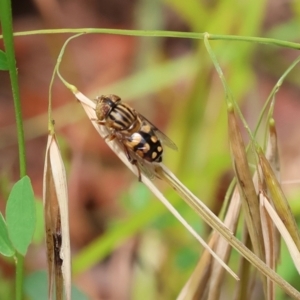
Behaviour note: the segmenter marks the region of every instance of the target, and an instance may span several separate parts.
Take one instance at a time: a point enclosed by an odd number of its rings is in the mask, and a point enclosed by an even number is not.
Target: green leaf
[[[36,244],[41,244],[45,236],[44,217],[44,210],[42,201],[38,199],[35,200],[36,212],[36,223],[35,230],[32,242]]]
[[[28,247],[32,239],[34,233],[36,221],[36,212],[34,199],[34,195],[30,180],[28,176],[25,176],[16,183],[13,187],[9,196],[6,208],[6,217],[8,232],[11,241],[14,247],[20,254],[25,255]]]
[[[0,212],[0,252],[2,255],[10,257],[14,255],[15,251],[12,245],[8,235],[7,226],[4,219],[3,215]]]
[[[0,70],[8,70],[8,66],[6,54],[3,50],[0,50]]]
[[[24,288],[26,296],[30,299],[33,300],[47,299],[48,289],[48,280],[47,273],[44,271],[37,271],[27,276],[26,277],[24,283]],[[88,297],[81,292],[78,288],[73,285],[72,284],[72,288],[71,292],[72,296],[72,300],[88,300]]]

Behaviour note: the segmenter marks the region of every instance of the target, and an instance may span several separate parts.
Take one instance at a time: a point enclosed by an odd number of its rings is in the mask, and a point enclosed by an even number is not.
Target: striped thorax
[[[115,95],[102,95],[98,100],[96,108],[96,114],[99,121],[103,121],[105,126],[110,130],[118,131],[124,134],[130,134],[138,130],[140,126],[140,121],[136,112],[130,106],[126,104],[121,102],[121,98]]]

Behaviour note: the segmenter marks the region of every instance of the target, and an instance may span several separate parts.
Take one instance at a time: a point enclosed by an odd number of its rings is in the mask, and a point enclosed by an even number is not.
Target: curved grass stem
[[[64,54],[66,47],[71,40],[83,34],[81,33],[76,35],[75,35],[67,39],[63,46],[61,50],[55,66],[53,72],[50,83],[49,88],[48,108],[48,130],[53,133],[54,131],[54,123],[52,119],[52,89],[55,77],[56,73],[60,79],[68,89],[69,89],[75,93],[77,89],[76,88],[76,87],[68,83],[61,75],[59,69],[63,54]]]
[[[155,31],[137,30],[130,30],[102,28],[85,28],[71,29],[68,28],[64,29],[56,29],[34,30],[30,31],[18,32],[14,33],[14,36],[38,35],[53,34],[63,34],[68,33],[72,34],[81,33],[85,33],[89,34],[94,33],[108,34],[121,35],[133,36],[148,37],[168,37],[177,38],[200,39],[204,39],[205,33],[189,32],[167,31],[153,30]],[[296,43],[277,39],[247,36],[227,35],[209,34],[209,40],[224,40],[240,42],[249,42],[270,45],[300,50],[300,43]],[[0,39],[4,36],[0,35]]]

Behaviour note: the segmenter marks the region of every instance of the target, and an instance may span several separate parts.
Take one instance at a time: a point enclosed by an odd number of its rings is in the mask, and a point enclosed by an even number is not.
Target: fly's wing
[[[178,149],[175,143],[168,137],[162,132],[154,125],[147,119],[142,115],[140,114],[138,114],[140,118],[150,124],[153,130],[157,136],[162,142],[165,145],[174,150],[178,150]]]
[[[139,156],[132,152],[131,154],[137,162],[138,166],[140,169],[141,173],[151,180],[153,180],[156,176],[152,166]]]

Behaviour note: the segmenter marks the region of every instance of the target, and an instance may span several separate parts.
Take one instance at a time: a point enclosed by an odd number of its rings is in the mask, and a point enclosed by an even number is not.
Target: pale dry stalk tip
[[[55,281],[56,299],[63,299],[63,289],[67,300],[71,300],[71,259],[70,250],[69,229],[68,206],[68,198],[66,177],[64,165],[61,157],[60,152],[55,136],[49,133],[46,151],[44,173],[43,194],[43,198],[45,214],[46,242],[48,259],[49,289],[48,298],[52,300],[53,285]]]
[[[142,174],[142,181],[152,192],[167,208],[185,227],[201,244],[205,249],[207,249],[216,260],[237,280],[239,279],[230,268],[221,260],[219,258],[199,235],[195,231],[178,212],[170,203],[159,190],[152,181]],[[95,102],[91,100],[78,91],[75,95],[80,101],[90,120],[96,119],[95,108]],[[135,166],[130,163],[127,158],[120,146],[114,139],[113,141],[106,142],[110,148],[114,151],[123,162],[133,173],[137,175],[137,171]],[[96,122],[92,121],[93,125],[100,135],[104,138],[108,133],[104,126],[99,126]],[[162,165],[162,166],[166,172],[170,172],[166,167]]]

